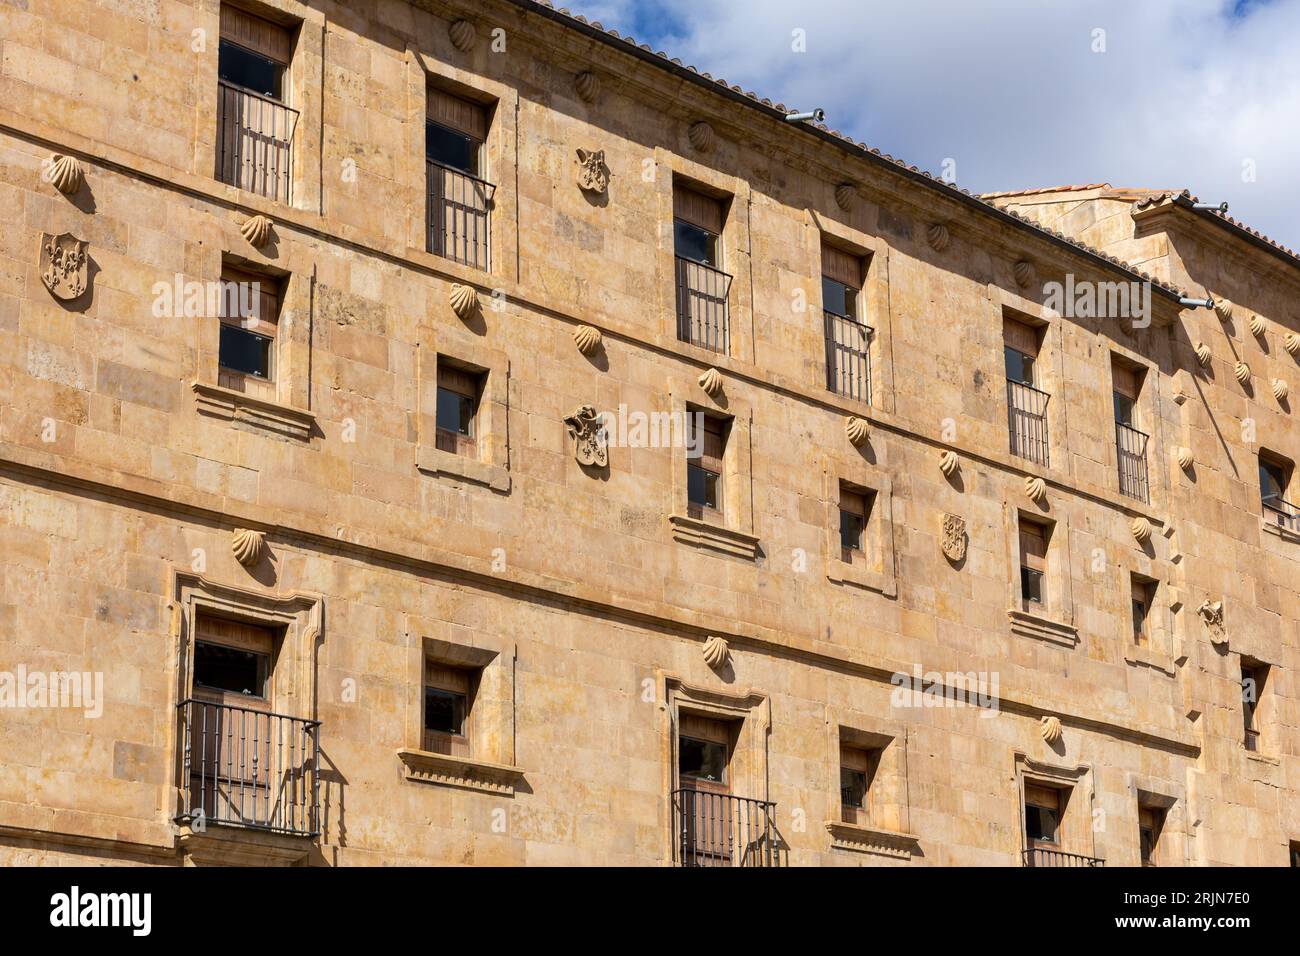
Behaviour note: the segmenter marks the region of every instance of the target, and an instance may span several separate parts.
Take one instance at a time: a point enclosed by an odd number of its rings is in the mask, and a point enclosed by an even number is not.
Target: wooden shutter
[[[862,285],[863,263],[862,258],[830,245],[823,243],[821,249],[823,275],[840,282],[853,289],[860,290]]]
[[[438,366],[438,386],[472,399],[477,399],[480,391],[480,377],[474,373],[450,366],[440,362]]]
[[[680,185],[674,184],[674,217],[695,225],[715,235],[721,235],[723,222],[722,204],[719,200],[709,197]]]
[[[840,510],[866,518],[867,512],[867,496],[862,493],[854,491],[841,487],[840,494]]]
[[[725,454],[725,435],[726,423],[712,416],[705,416],[703,420],[703,438],[700,462],[701,467],[721,475],[723,471],[723,461]]]
[[[204,615],[200,615],[196,621],[196,637],[201,640],[268,656],[272,653],[274,638],[273,632],[268,628]]]
[[[1061,791],[1056,788],[1041,785],[1025,781],[1025,803],[1029,805],[1051,809],[1059,815],[1061,804]]]
[[[279,278],[229,267],[224,267],[221,276],[222,291],[219,315],[222,322],[229,325],[235,325],[268,337],[275,337],[281,305],[282,282]],[[241,314],[251,295],[251,289],[255,283],[258,291],[255,318]]]
[[[1041,525],[1028,521],[1022,520],[1019,525],[1019,536],[1021,555],[1021,561],[1023,566],[1042,572],[1046,572],[1046,529]]]
[[[1037,329],[1025,323],[1009,318],[1004,318],[1004,341],[1007,346],[1019,352],[1036,358],[1039,353],[1039,338]]]
[[[262,55],[284,66],[289,65],[292,45],[289,29],[237,8],[223,3],[220,10],[220,25],[221,37]]]
[[[450,667],[429,659],[426,663],[425,672],[425,686],[439,690],[462,694],[468,698],[471,687],[471,681],[470,672],[462,668]]]
[[[485,142],[487,126],[485,109],[480,105],[453,95],[435,87],[430,87],[428,91],[427,104],[427,118],[433,122],[465,134],[480,142]]]
[[[689,714],[680,714],[680,735],[699,740],[729,745],[731,738],[731,724],[726,721]]]
[[[1112,378],[1114,391],[1136,401],[1139,394],[1140,377],[1136,370],[1118,361],[1112,361]]]

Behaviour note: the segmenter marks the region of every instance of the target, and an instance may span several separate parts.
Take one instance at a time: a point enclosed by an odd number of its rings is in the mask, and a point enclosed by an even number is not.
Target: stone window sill
[[[826,821],[824,825],[830,835],[832,848],[857,852],[871,853],[901,859],[910,859],[919,847],[919,838],[912,834],[839,821]]]
[[[1285,541],[1295,543],[1300,543],[1300,534],[1274,522],[1263,520],[1261,522],[1264,533],[1275,535]]]
[[[1281,760],[1277,757],[1269,754],[1256,751],[1245,750],[1244,745],[1242,749],[1248,759],[1264,764],[1275,767],[1281,767]]]
[[[524,771],[520,768],[464,757],[447,755],[412,749],[399,749],[397,754],[404,767],[405,779],[409,781],[476,790],[491,793],[513,796],[517,785],[522,781]]]
[[[438,477],[448,477],[489,488],[499,493],[508,494],[511,488],[510,473],[504,468],[479,462],[461,455],[435,448],[425,447],[418,450],[416,466],[419,471]]]
[[[1077,645],[1079,640],[1077,628],[1072,625],[1038,614],[1012,607],[1008,612],[1012,633],[1071,648]]]
[[[888,597],[896,596],[896,583],[893,577],[861,564],[849,563],[833,555],[828,562],[826,577],[834,583],[850,585],[877,592]]]
[[[197,409],[200,414],[226,421],[244,425],[267,432],[274,436],[297,441],[308,442],[316,431],[316,416],[309,411],[250,396],[224,387],[195,381],[191,387],[197,398]]]
[[[1170,677],[1176,676],[1176,670],[1174,660],[1168,655],[1148,647],[1130,643],[1124,648],[1124,660],[1131,666],[1145,666],[1165,674]]]
[[[760,539],[756,536],[683,515],[669,515],[674,540],[687,544],[754,561],[760,554]]]

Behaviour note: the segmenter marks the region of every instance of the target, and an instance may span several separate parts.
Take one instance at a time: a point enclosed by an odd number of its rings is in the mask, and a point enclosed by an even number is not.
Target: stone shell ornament
[[[706,393],[715,398],[722,393],[724,385],[722,374],[715,368],[711,367],[701,374],[697,380],[699,385]]]
[[[867,442],[870,430],[867,422],[861,418],[854,416],[848,416],[845,421],[845,434],[854,447],[861,447]]]
[[[579,73],[575,78],[575,88],[580,99],[587,103],[594,103],[600,94],[600,80],[598,74],[590,70]]]
[[[81,163],[72,157],[55,153],[50,159],[49,176],[50,181],[58,191],[66,195],[71,195],[79,189],[84,180],[84,170]]]
[[[941,453],[939,466],[942,473],[947,477],[951,478],[960,469],[960,459],[957,453],[951,450],[948,450]]]
[[[1144,544],[1151,539],[1153,529],[1149,520],[1144,517],[1140,516],[1133,519],[1130,526],[1131,533],[1140,544]]]
[[[1047,492],[1045,481],[1042,478],[1034,476],[1027,476],[1024,483],[1025,494],[1033,501],[1040,504],[1045,500]]]
[[[1195,347],[1195,353],[1199,364],[1203,367],[1208,367],[1212,359],[1212,352],[1209,346],[1203,342],[1198,342]]]
[[[942,252],[947,248],[950,242],[950,234],[946,225],[942,223],[932,223],[927,227],[926,234],[926,238],[929,245],[936,251]]]
[[[602,333],[597,329],[588,325],[581,325],[573,331],[572,336],[579,351],[584,355],[591,355],[599,348],[602,342]]]
[[[272,222],[268,217],[261,215],[255,215],[246,220],[240,227],[241,236],[255,248],[263,248],[269,241],[272,229]]]
[[[728,644],[723,638],[716,636],[710,636],[705,642],[702,649],[703,656],[706,663],[710,668],[715,670],[721,668],[727,660],[729,652]]]
[[[705,153],[711,152],[716,142],[716,137],[712,126],[707,121],[698,121],[690,126],[688,130],[688,139],[692,146],[700,152]]]
[[[454,47],[462,52],[466,52],[473,46],[476,36],[476,31],[473,23],[463,18],[452,23],[448,29],[449,37]]]
[[[454,282],[449,292],[449,302],[454,313],[462,320],[468,320],[473,314],[478,304],[476,292],[472,287]]]
[[[1234,374],[1239,383],[1244,386],[1250,381],[1251,375],[1251,371],[1247,363],[1239,361],[1234,365]]]
[[[1060,740],[1062,736],[1062,727],[1059,718],[1053,715],[1041,717],[1040,726],[1040,733],[1043,740],[1049,744],[1054,744]]]
[[[239,563],[246,567],[251,567],[259,563],[266,554],[267,548],[264,534],[259,531],[248,529],[235,529],[232,538],[232,552]]]

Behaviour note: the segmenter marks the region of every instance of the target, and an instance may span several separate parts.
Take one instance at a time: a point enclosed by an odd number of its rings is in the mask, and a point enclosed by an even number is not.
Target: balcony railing
[[[1268,496],[1263,499],[1264,518],[1269,521],[1291,532],[1300,533],[1300,508],[1276,496]]]
[[[1149,502],[1149,491],[1146,454],[1148,438],[1146,434],[1126,424],[1116,422],[1116,441],[1119,482],[1121,493],[1143,502]]]
[[[426,164],[428,192],[428,247],[430,252],[483,271],[490,271],[490,215],[495,185],[461,171],[427,159]]]
[[[774,803],[696,789],[679,789],[673,792],[673,823],[676,836],[676,864],[685,867],[779,867]]]
[[[1048,848],[1038,847],[1023,850],[1023,866],[1028,867],[1104,867],[1104,859],[1095,858]]]
[[[245,827],[298,836],[319,835],[318,781],[319,777],[319,722],[235,706],[187,698],[178,706],[180,721],[182,811],[177,821],[197,828],[211,824]]]
[[[220,181],[286,204],[291,201],[292,145],[299,112],[278,101],[219,79],[219,97],[216,153],[217,161],[216,177]]]
[[[1049,465],[1049,453],[1047,407],[1050,395],[1031,386],[1008,379],[1007,388],[1010,446],[1013,454],[1044,466]]]
[[[871,394],[869,347],[873,329],[853,319],[824,309],[827,380],[829,390],[842,396],[869,403]]]
[[[676,256],[676,302],[679,340],[725,354],[729,353],[728,296],[732,276],[698,261]]]

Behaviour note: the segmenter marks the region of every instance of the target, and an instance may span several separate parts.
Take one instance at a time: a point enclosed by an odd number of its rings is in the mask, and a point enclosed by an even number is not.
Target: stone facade
[[[0,672],[103,674],[102,712],[51,706],[0,709],[0,862],[667,865],[683,861],[679,732],[693,719],[729,726],[727,786],[735,797],[764,802],[761,837],[723,860],[808,865],[1021,865],[1028,787],[1068,790],[1058,845],[1078,860],[1137,865],[1141,809],[1160,812],[1160,864],[1284,864],[1300,834],[1299,535],[1265,519],[1255,472],[1259,449],[1296,461],[1300,431],[1270,382],[1300,378],[1284,336],[1297,333],[1297,264],[1189,211],[1105,195],[981,201],[815,127],[791,128],[777,110],[534,2],[240,3],[291,31],[284,97],[296,110],[288,203],[217,180],[219,0],[30,0],[0,13],[0,319]],[[205,617],[269,626],[276,636],[268,698],[320,752],[294,766],[319,795],[305,822],[271,833],[188,820],[184,701],[192,697],[196,639]],[[492,184],[488,269],[429,253],[424,128],[432,88],[485,107],[484,178]],[[679,340],[673,230],[675,182],[723,199],[729,345],[723,355]],[[160,308],[164,288],[216,283],[233,266],[281,284],[274,380],[258,393],[222,385],[220,321],[209,309]],[[706,412],[728,421],[717,514],[693,514],[682,447],[634,447],[609,437],[606,465],[574,458],[582,407],[630,414]],[[869,402],[829,392],[821,286],[824,242],[864,263],[860,315],[871,328]],[[1009,452],[1002,322],[1008,315],[1038,324],[1052,454],[1042,465]],[[1110,377],[1114,360],[1141,371],[1149,503],[1122,493]],[[1052,314],[1046,284],[1137,282],[1152,273],[1150,324]],[[423,676],[430,662],[475,676],[464,752],[427,750]],[[472,456],[439,445],[437,386],[446,362],[481,381]],[[87,244],[86,293],[61,299],[42,280],[41,241],[66,233]],[[1020,597],[1020,519],[1050,522],[1043,604],[1028,610]],[[841,805],[841,746],[876,753],[868,810],[852,821]],[[919,670],[955,695],[966,675],[987,675],[978,706],[939,706],[896,685]],[[839,533],[842,485],[869,500],[862,553],[845,562]],[[1258,750],[1243,747],[1242,661],[1268,667],[1257,711]],[[1153,583],[1148,640],[1132,638],[1131,576]],[[1203,293],[1235,303],[1231,319],[1178,301]]]

